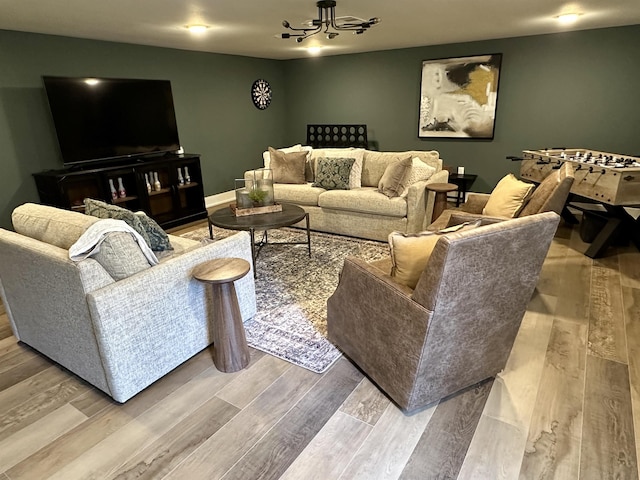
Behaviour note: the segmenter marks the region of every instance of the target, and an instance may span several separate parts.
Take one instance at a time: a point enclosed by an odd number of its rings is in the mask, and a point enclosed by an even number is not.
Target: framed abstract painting
[[[419,138],[458,138],[493,139],[494,133],[498,89],[502,55],[498,54],[483,55],[423,61],[419,118]]]

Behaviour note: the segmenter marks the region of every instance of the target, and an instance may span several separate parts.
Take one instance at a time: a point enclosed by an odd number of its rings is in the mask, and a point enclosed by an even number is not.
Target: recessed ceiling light
[[[577,21],[579,17],[582,14],[576,13],[566,13],[568,14],[563,14],[556,17],[558,21],[562,24],[571,24]]]
[[[88,78],[83,81],[88,85],[93,86],[98,84],[99,82],[99,80],[95,78]]]
[[[318,46],[314,46],[316,47],[309,47],[307,48],[307,52],[311,55],[316,56],[320,54],[322,50],[322,48]]]
[[[192,33],[197,34],[201,34],[205,32],[209,29],[209,26],[201,24],[195,24],[193,25],[188,25],[184,28],[186,28]]]

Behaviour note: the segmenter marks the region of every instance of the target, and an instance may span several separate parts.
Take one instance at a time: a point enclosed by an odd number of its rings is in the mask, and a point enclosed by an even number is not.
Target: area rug
[[[367,261],[377,260],[388,256],[388,247],[385,243],[355,239],[331,234],[311,232],[311,257],[308,256],[307,245],[268,245],[263,248],[256,262],[257,277],[256,281],[257,313],[255,317],[244,324],[248,343],[252,347],[318,373],[324,373],[341,355],[340,351],[326,339],[326,302],[337,286],[339,273],[342,269],[344,258],[349,255],[359,257]],[[306,241],[306,231],[294,228],[269,230],[269,242]],[[204,227],[181,235],[188,238],[199,240],[208,236],[208,229]],[[216,239],[224,238],[237,232],[214,228]]]

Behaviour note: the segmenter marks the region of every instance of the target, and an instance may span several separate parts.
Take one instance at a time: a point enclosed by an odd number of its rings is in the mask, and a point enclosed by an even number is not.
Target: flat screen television
[[[65,166],[147,155],[178,150],[180,146],[170,81],[158,80],[42,76],[63,160]]]

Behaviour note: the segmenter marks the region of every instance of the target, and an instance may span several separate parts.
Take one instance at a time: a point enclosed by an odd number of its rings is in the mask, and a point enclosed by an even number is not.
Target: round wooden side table
[[[427,190],[435,192],[435,199],[432,217],[431,222],[434,222],[442,213],[445,209],[447,204],[447,192],[457,191],[458,187],[457,185],[449,183],[432,183],[425,186]]]
[[[212,301],[211,310],[212,314],[213,358],[215,366],[222,372],[236,372],[248,366],[250,360],[250,356],[237,298],[235,287],[233,282],[245,276],[250,270],[250,265],[246,260],[238,258],[219,258],[202,263],[194,268],[192,275],[195,279],[211,285],[212,295]]]

